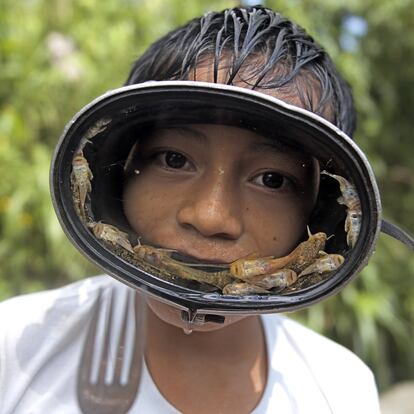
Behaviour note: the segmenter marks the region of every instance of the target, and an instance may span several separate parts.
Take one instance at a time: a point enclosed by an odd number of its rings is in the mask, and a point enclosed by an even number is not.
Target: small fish
[[[239,295],[260,294],[267,294],[271,293],[267,290],[257,286],[244,282],[234,282],[228,284],[224,287],[222,291],[223,295]]]
[[[354,247],[357,241],[361,229],[362,213],[360,201],[359,197],[354,185],[343,177],[338,175],[332,174],[324,170],[321,174],[327,175],[335,179],[339,184],[342,196],[337,199],[338,203],[347,206],[347,216],[345,220],[345,230],[347,234],[347,245],[350,247]]]
[[[327,237],[325,233],[321,232],[312,235],[308,229],[309,239],[299,244],[289,255],[279,258],[268,257],[255,259],[241,258],[230,264],[230,273],[236,278],[246,281],[253,276],[267,274],[271,274],[281,269],[288,268],[297,273],[301,271],[313,262],[318,255],[320,251],[324,249]]]
[[[334,271],[338,269],[344,262],[344,256],[337,254],[325,254],[319,258],[300,273],[298,277],[301,278],[301,277],[315,273],[322,274]]]
[[[282,269],[272,274],[262,275],[257,275],[252,277],[248,279],[248,283],[259,287],[268,290],[273,289],[282,290],[296,282],[297,278],[297,274],[293,270],[287,269]]]
[[[347,216],[345,222],[345,230],[347,234],[347,246],[354,247],[356,243],[361,229],[362,213],[360,210],[347,210]]]
[[[74,157],[72,161],[72,170],[70,178],[72,185],[74,189],[77,193],[74,197],[74,201],[78,201],[79,205],[78,208],[82,217],[85,218],[85,205],[87,194],[92,190],[91,183],[92,178],[93,180],[93,175],[89,167],[88,161],[86,159],[83,155],[82,151],[79,151]]]
[[[94,234],[97,238],[103,240],[112,244],[120,246],[132,253],[134,253],[132,246],[128,239],[128,234],[119,230],[115,226],[99,222],[97,223],[89,224],[89,227],[91,227]]]
[[[214,272],[207,272],[199,269],[195,269],[170,257],[171,251],[157,248],[151,246],[138,244],[132,248],[138,258],[163,271],[169,273],[173,276],[177,276],[184,279],[196,281],[202,283],[206,283],[217,287],[221,289],[222,288],[234,280],[228,271]]]
[[[91,139],[95,137],[98,134],[104,131],[112,120],[111,118],[102,118],[95,122],[95,124],[91,127],[90,127],[82,137],[79,147],[81,151],[82,151],[87,143],[91,143]]]

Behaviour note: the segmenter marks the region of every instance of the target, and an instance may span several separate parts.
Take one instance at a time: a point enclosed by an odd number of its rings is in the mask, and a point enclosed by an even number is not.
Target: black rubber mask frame
[[[144,83],[112,90],[96,99],[79,111],[67,125],[56,148],[51,168],[51,192],[56,213],[67,236],[87,258],[118,280],[134,288],[146,290],[149,295],[188,311],[189,319],[200,313],[210,317],[231,313],[248,314],[290,311],[309,306],[335,294],[356,277],[372,255],[382,223],[380,196],[372,169],[363,152],[348,136],[326,120],[310,112],[258,92],[232,86],[190,81],[165,81]],[[347,260],[329,279],[310,287],[286,294],[232,296],[196,289],[189,283],[172,283],[147,270],[138,268],[109,249],[94,236],[81,219],[74,205],[71,188],[71,173],[74,156],[81,150],[88,161],[93,177],[88,195],[87,212],[92,220],[110,223],[127,232],[129,224],[123,214],[121,191],[126,158],[136,140],[136,132],[148,128],[191,123],[204,123],[229,125],[248,129],[270,138],[277,132],[277,137],[290,146],[318,158],[321,167],[348,179],[354,186],[360,198],[362,218],[358,240],[352,249],[346,248],[342,221],[339,228],[338,215],[325,214],[328,209],[337,209],[343,220],[344,208],[336,201],[340,193],[332,192],[333,180],[327,176],[321,176],[321,188],[325,188],[309,226],[312,231],[338,232],[331,243],[331,250],[343,253]],[[408,244],[413,242],[411,238],[392,225],[383,225],[387,233],[397,236]]]

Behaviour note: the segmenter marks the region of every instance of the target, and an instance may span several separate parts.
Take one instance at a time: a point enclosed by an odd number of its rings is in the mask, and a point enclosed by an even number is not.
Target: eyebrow
[[[256,148],[267,151],[270,149],[275,150],[279,152],[301,152],[298,150],[296,150],[276,138],[269,138],[263,137],[263,142],[255,142],[251,144],[252,149]],[[167,130],[171,129],[176,130],[181,134],[196,138],[196,139],[206,141],[208,138],[204,133],[192,128],[192,127],[181,125],[176,126],[165,128]]]
[[[165,127],[159,128],[160,131],[164,130],[165,131],[169,131],[173,130],[184,136],[191,138],[193,138],[196,140],[205,144],[208,138],[205,134],[197,130],[187,126],[178,125],[178,126]]]
[[[258,142],[251,143],[249,150],[253,151],[264,152],[269,152],[269,150],[273,152],[282,153],[288,153],[292,154],[293,153],[297,154],[304,155],[301,151],[289,146],[281,141],[275,138],[268,138],[268,139]]]
[[[267,153],[270,151],[274,153],[295,154],[299,154],[303,156],[307,155],[301,151],[290,146],[286,144],[277,138],[267,138],[261,135],[262,140],[258,142],[252,142],[248,149],[251,153],[255,151],[263,153]],[[207,135],[200,131],[189,126],[185,125],[181,125],[173,126],[175,125],[167,127],[161,127],[157,130],[161,131],[163,130],[167,132],[173,130],[178,132],[182,136],[194,139],[204,145],[205,145],[208,139]]]

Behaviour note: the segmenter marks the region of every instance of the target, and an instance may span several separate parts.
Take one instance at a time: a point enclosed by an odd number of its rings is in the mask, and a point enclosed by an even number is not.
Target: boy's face
[[[285,148],[251,131],[223,125],[194,124],[170,129],[159,129],[139,141],[138,156],[134,167],[138,173],[127,181],[124,188],[124,208],[126,216],[135,232],[143,237],[146,242],[176,250],[204,261],[228,263],[249,254],[280,256],[288,254],[298,243],[305,234],[309,216],[315,203],[319,187],[319,167],[316,160]],[[152,311],[163,321],[184,329],[187,323],[181,321],[181,311],[156,300],[149,299],[148,303]],[[215,330],[240,320],[244,316],[231,316],[221,325],[209,323],[193,329],[199,331]],[[198,69],[192,80],[213,82],[211,64]],[[301,107],[300,100],[291,94],[268,91],[271,95]],[[219,70],[219,81],[226,70]]]
[[[318,190],[319,174],[316,161],[247,130],[221,125],[193,124],[175,128],[156,130],[138,143],[138,157],[133,164],[139,172],[126,182],[124,194],[124,207],[126,216],[135,232],[151,244],[174,249],[205,262],[228,263],[250,254],[282,256],[290,252],[305,233],[309,215],[314,204]]]
[[[309,215],[314,205],[318,193],[319,171],[316,160],[299,153],[281,148],[275,143],[250,131],[229,126],[217,125],[194,124],[175,128],[156,130],[138,142],[137,159],[133,161],[134,169],[139,172],[126,182],[124,192],[124,210],[132,228],[149,243],[177,250],[206,262],[230,262],[250,254],[282,256],[288,254],[298,243],[305,233]],[[182,328],[187,324],[181,321],[181,311],[157,301],[148,299],[149,307],[164,322]],[[223,325],[208,323],[193,330],[206,331],[219,329],[242,318],[228,317]]]

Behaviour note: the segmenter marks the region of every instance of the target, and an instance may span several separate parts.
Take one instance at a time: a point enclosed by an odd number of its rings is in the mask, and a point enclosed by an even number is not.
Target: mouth
[[[220,268],[226,268],[230,266],[231,261],[227,261],[222,259],[211,257],[206,257],[193,252],[188,251],[183,249],[177,249],[172,255],[172,257],[183,262],[188,263],[200,264],[201,265],[205,264],[213,266],[215,265]]]
[[[213,249],[205,249],[201,252],[193,247],[184,245],[164,243],[154,243],[153,241],[140,239],[142,244],[147,244],[160,249],[164,249],[170,251],[170,257],[186,264],[208,265],[211,269],[215,264],[217,268],[229,268],[230,264],[246,254],[241,254],[237,255],[228,253],[222,255],[217,254],[217,248]],[[226,249],[219,249],[220,253]]]

